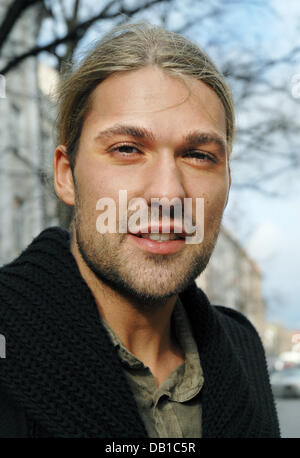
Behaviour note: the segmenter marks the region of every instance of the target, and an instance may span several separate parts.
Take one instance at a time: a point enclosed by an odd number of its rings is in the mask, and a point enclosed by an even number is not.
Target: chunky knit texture
[[[25,411],[28,423],[34,436],[66,437],[103,437],[107,438],[136,437],[146,437],[146,432],[115,350],[99,318],[99,314],[93,295],[80,274],[76,263],[70,251],[68,232],[55,227],[44,230],[16,260],[0,269],[0,333],[6,337],[6,359],[0,359],[0,388]],[[222,306],[211,306],[205,294],[194,284],[180,296],[190,319],[199,350],[205,381],[202,393],[202,407],[203,437],[279,437],[278,420],[270,387],[263,347],[255,329],[242,314]]]

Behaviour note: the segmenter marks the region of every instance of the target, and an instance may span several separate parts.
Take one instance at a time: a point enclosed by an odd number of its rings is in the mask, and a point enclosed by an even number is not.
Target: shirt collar
[[[159,387],[157,391],[157,398],[164,394],[174,401],[182,402],[188,401],[198,394],[202,387],[204,380],[197,345],[194,339],[188,318],[181,300],[178,298],[175,304],[172,317],[175,332],[180,346],[184,354],[185,362],[181,365],[177,367]],[[150,369],[124,346],[119,338],[109,325],[108,325],[102,317],[102,321],[124,366],[133,369]]]

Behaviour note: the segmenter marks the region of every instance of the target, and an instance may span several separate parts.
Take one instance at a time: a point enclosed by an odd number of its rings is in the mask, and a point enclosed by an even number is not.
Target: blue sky
[[[300,283],[299,279],[300,263],[300,170],[294,169],[271,183],[271,188],[281,194],[281,198],[272,198],[249,191],[232,191],[231,200],[224,218],[224,223],[232,227],[236,237],[243,245],[260,267],[263,277],[263,291],[268,304],[268,311],[267,315],[270,320],[279,322],[291,329],[300,329]],[[244,32],[244,37],[246,41],[250,30],[255,34],[256,27],[261,40],[261,48],[271,57],[283,55],[287,50],[300,43],[299,35],[300,23],[300,5],[298,1],[290,0],[285,2],[272,0],[273,12],[268,18],[262,31],[261,25],[262,19],[252,14],[251,24],[247,28],[247,20],[243,22]],[[288,82],[294,73],[300,73],[300,62],[287,70],[282,68],[280,73],[275,74],[277,80]],[[291,119],[294,115],[300,120],[300,99],[291,108]],[[240,211],[241,217],[232,225],[231,216]],[[288,107],[290,101],[284,101]]]
[[[268,311],[267,315],[270,320],[279,322],[291,329],[300,329],[300,283],[299,279],[300,255],[299,237],[300,233],[300,188],[299,184],[294,183],[291,187],[285,186],[282,197],[275,199],[247,191],[233,191],[224,218],[224,224],[231,228],[235,237],[240,241],[250,255],[258,264],[263,276],[263,293],[268,305]],[[231,224],[231,215],[241,213],[236,224]],[[283,182],[289,181],[286,177]]]

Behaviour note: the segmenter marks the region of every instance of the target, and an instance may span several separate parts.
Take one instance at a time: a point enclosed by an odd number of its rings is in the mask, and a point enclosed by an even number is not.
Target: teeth
[[[154,241],[160,242],[164,242],[166,241],[180,239],[180,237],[175,234],[149,234],[141,236],[144,238],[148,238]]]

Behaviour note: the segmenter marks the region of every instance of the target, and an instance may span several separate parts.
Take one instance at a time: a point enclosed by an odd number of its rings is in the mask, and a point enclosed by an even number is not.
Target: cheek
[[[116,181],[113,175],[104,167],[90,163],[83,164],[78,164],[78,172],[80,169],[80,173],[76,175],[76,178],[78,186],[78,191],[80,194],[80,200],[85,203],[89,206],[95,206],[98,200],[103,197],[115,197],[115,191],[116,187],[115,182]]]
[[[215,180],[213,184],[209,189],[202,189],[201,193],[199,192],[198,196],[204,199],[204,214],[205,228],[208,229],[214,225],[218,224],[223,214],[226,203],[228,191],[228,184],[226,181],[218,184]],[[194,203],[193,208],[193,212],[196,212],[196,203]]]
[[[131,170],[125,170],[124,167],[117,167],[107,163],[106,160],[102,160],[98,158],[91,158],[85,161],[82,155],[81,161],[78,161],[78,166],[77,171],[81,171],[75,176],[78,177],[78,183],[81,183],[81,188],[84,188],[86,195],[93,197],[95,201],[102,197],[110,197],[118,199],[119,190],[126,189],[130,192],[130,189],[135,188],[138,178],[136,171],[134,174]]]
[[[218,192],[212,193],[205,201],[205,218],[207,225],[215,224],[217,222],[221,219],[225,208],[227,196],[227,187],[224,186],[223,189]]]

